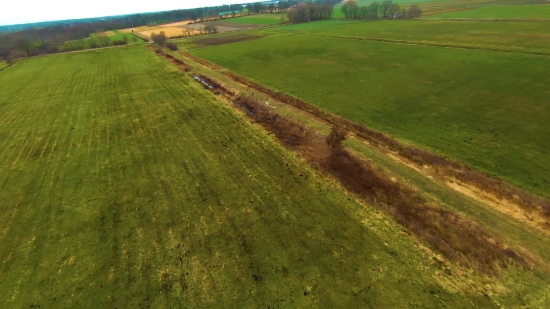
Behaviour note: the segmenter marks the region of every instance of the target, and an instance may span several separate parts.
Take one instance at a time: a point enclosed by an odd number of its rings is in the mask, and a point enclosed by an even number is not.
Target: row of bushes
[[[172,42],[168,42],[166,37],[165,32],[162,31],[158,34],[152,33],[151,36],[152,40],[157,44],[168,48],[173,51],[179,50],[176,44]]]

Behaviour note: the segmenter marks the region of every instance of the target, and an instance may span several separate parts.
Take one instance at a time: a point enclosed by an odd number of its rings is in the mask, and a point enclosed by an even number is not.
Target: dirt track
[[[215,25],[220,33],[227,32],[242,30],[256,29],[264,26],[262,25],[248,24],[230,23],[222,22],[224,23],[216,22],[206,22],[190,24],[180,27],[192,30],[199,31],[204,28],[207,24],[211,24]]]

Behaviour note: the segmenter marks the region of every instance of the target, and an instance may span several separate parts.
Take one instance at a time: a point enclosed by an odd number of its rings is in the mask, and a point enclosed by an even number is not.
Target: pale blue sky
[[[0,7],[0,25],[5,25],[47,21],[83,18],[104,16],[168,10],[201,7],[235,3],[243,3],[252,1],[212,0],[181,1],[169,0],[146,1],[144,0],[95,0],[91,1],[73,0],[31,0],[27,1],[19,0],[8,0],[3,2]]]

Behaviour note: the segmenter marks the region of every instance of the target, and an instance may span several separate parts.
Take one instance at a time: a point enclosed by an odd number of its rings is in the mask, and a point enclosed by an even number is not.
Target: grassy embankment
[[[335,22],[305,24],[312,32],[316,26],[326,29],[315,34],[275,35],[255,40],[192,50],[190,52],[252,79],[300,98],[323,109],[389,134],[403,140],[442,154],[541,195],[549,197],[548,186],[550,179],[549,140],[545,138],[550,132],[545,124],[549,121],[546,84],[550,82],[544,68],[550,65],[550,57],[485,51],[361,41],[355,39],[322,37],[317,34],[334,34],[331,27]],[[350,22],[341,30],[340,36],[357,35],[362,29],[367,33],[370,26],[379,27],[380,23],[362,23]],[[456,36],[440,36],[436,41],[451,44]],[[276,31],[295,30],[301,26],[278,27]],[[402,37],[389,29],[385,37]],[[441,28],[441,24],[431,23],[433,29]],[[523,39],[509,39],[521,43]]]
[[[523,6],[519,5],[513,5],[511,6],[487,6],[447,13],[440,14],[429,16],[435,18],[485,18],[508,19],[550,19],[550,5],[527,5]]]
[[[459,279],[447,275],[397,226],[377,211],[359,205],[254,126],[242,121],[239,116],[185,75],[143,47],[130,47],[46,57],[26,61],[0,74],[0,94],[0,184],[0,222],[3,230],[0,235],[1,307],[77,307],[85,305],[96,307],[125,307],[214,306],[222,302],[227,307],[287,306],[296,307],[358,307],[370,304],[375,307],[492,307],[496,304],[480,292],[456,287],[451,283]],[[514,303],[529,301],[529,297],[513,296]]]

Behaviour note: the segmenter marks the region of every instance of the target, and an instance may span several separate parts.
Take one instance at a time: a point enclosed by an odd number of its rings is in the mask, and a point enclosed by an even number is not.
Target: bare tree
[[[390,8],[392,5],[393,4],[391,0],[387,0],[382,3],[381,7],[383,14],[384,18],[388,18],[389,17],[388,14],[389,14]]]
[[[104,35],[99,35],[101,36],[96,36],[99,43],[102,47],[105,47],[110,45],[111,44],[111,40],[108,36]]]
[[[377,19],[379,16],[380,7],[380,3],[378,2],[372,2],[368,7],[369,13],[369,17],[373,19]]]
[[[20,37],[16,42],[17,48],[21,51],[25,52],[28,58],[29,56],[30,58],[30,53],[32,50],[33,46],[32,42],[28,39],[24,37]]]
[[[413,19],[421,17],[422,13],[422,12],[421,8],[417,5],[412,5],[409,9],[408,14],[408,18]]]
[[[397,4],[391,4],[389,7],[390,19],[393,19],[396,13],[399,12],[400,8],[401,7]]]
[[[153,33],[152,32],[151,37],[155,43],[161,46],[163,46],[166,44],[167,38],[164,31],[162,31],[158,34]]]

